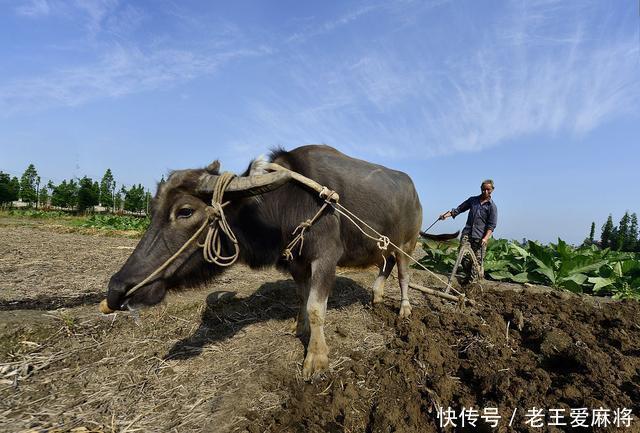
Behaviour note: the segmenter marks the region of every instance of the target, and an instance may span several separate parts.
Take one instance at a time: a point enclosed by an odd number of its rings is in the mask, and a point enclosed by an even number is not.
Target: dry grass
[[[261,272],[247,279],[245,269],[239,268],[219,280],[214,289],[233,290],[236,295],[211,299],[212,287],[175,294],[165,305],[141,312],[140,318],[121,313],[107,317],[99,315],[94,307],[79,307],[48,313],[46,322],[31,330],[29,335],[18,334],[5,359],[0,358],[0,426],[7,430],[48,429],[121,432],[154,431],[161,425],[163,431],[243,431],[256,419],[271,411],[279,409],[290,396],[290,386],[302,383],[303,346],[291,331],[297,307],[292,282],[275,271]],[[327,316],[326,333],[331,352],[331,371],[339,372],[354,351],[366,356],[384,347],[388,333],[383,324],[372,322],[369,306],[362,301],[368,294],[358,281],[363,275],[360,270],[356,279],[340,278]],[[43,312],[25,312],[24,320]],[[343,275],[352,276],[346,269]]]

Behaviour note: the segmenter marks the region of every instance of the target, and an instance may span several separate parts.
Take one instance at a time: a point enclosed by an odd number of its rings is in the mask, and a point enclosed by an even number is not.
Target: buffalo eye
[[[192,216],[193,214],[193,209],[185,207],[186,208],[182,208],[177,211],[176,216],[178,218],[188,218]]]

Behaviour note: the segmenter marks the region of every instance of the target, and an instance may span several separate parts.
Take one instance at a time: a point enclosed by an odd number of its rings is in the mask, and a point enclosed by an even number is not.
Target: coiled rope
[[[235,176],[233,173],[225,172],[220,175],[215,184],[211,202],[211,206],[207,207],[208,219],[211,222],[203,244],[198,244],[198,246],[203,248],[203,256],[206,261],[224,267],[228,267],[235,263],[239,256],[239,245],[237,240],[226,219],[221,202],[223,196],[228,186]],[[221,234],[224,234],[231,242],[233,246],[233,253],[229,256],[222,256],[222,239]]]
[[[204,242],[197,247],[203,247],[203,256],[206,261],[224,267],[230,266],[237,261],[239,254],[239,247],[238,242],[226,219],[224,212],[224,207],[230,202],[221,203],[225,191],[229,184],[235,176],[232,172],[224,172],[218,178],[215,185],[211,201],[211,205],[205,208],[206,218],[200,228],[184,243],[182,247],[159,267],[142,281],[127,291],[124,297],[128,297],[137,290],[147,284],[162,272],[196,240],[207,227],[208,229]],[[233,254],[229,256],[224,256],[221,254],[222,248],[221,233],[225,235],[231,242],[233,246]]]

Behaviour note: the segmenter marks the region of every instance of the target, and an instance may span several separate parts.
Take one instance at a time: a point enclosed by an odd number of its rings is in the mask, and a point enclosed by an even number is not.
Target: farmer
[[[472,262],[465,257],[463,264],[465,270],[468,277],[465,283],[469,283],[479,278],[484,278],[483,263],[488,241],[496,227],[497,221],[497,208],[491,197],[494,187],[493,179],[485,179],[481,185],[481,195],[470,197],[457,207],[440,215],[439,219],[443,220],[450,216],[454,218],[459,214],[469,210],[467,221],[461,235],[460,250],[465,246],[470,247],[475,255],[479,265],[479,269],[472,265]]]

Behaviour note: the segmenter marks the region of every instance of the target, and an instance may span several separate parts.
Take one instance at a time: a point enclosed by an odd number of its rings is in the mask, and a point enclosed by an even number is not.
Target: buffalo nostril
[[[108,286],[107,297],[107,306],[112,310],[122,310],[127,307],[123,304],[125,304],[125,297],[128,285],[122,281],[114,275],[111,279]]]

